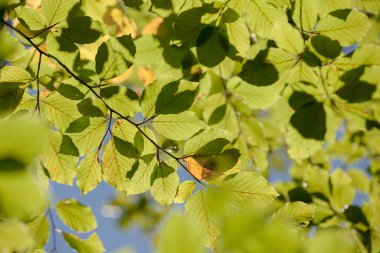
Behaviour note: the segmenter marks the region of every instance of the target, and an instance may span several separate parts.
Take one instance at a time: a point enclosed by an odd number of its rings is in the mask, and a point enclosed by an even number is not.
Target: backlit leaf
[[[175,114],[159,115],[152,120],[152,125],[157,132],[166,137],[173,140],[186,140],[205,127],[204,122],[198,119],[194,113],[188,111],[179,114]]]
[[[84,239],[82,239],[77,236],[73,234],[69,234],[64,232],[62,234],[64,238],[66,243],[72,248],[78,252],[85,253],[100,253],[105,251],[105,250],[101,241],[99,237],[96,233],[91,234],[88,238]]]
[[[65,20],[69,17],[70,11],[73,11],[73,7],[81,2],[74,0],[43,0],[41,1],[42,7],[42,11],[48,24],[48,26],[53,25],[60,22]]]
[[[86,194],[94,189],[101,181],[103,176],[102,173],[102,169],[98,161],[98,152],[96,151],[89,154],[84,158],[80,161],[77,172],[77,177],[76,182],[78,186],[82,193],[82,194]]]
[[[75,199],[64,199],[55,204],[56,210],[59,217],[65,225],[69,226],[73,230],[79,232],[88,232],[95,229],[97,226],[96,218],[95,217],[91,210],[91,208],[80,203]]]
[[[108,80],[112,78],[120,75],[130,67],[133,61],[136,49],[131,37],[127,35],[125,36],[110,38],[99,47],[96,57],[96,71],[98,74],[101,81]]]
[[[152,175],[153,182],[151,188],[151,193],[154,199],[162,205],[167,206],[173,202],[175,198],[178,185],[179,185],[179,180],[178,175],[176,169],[177,165],[177,161],[167,162],[161,162],[156,165]]]

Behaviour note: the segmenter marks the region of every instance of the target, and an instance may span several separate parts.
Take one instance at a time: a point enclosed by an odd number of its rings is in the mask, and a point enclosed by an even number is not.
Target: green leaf
[[[258,173],[254,172],[240,172],[230,179],[222,184],[223,189],[224,189],[231,193],[231,196],[235,204],[239,206],[242,206],[246,204],[252,204],[261,206],[265,206],[272,202],[279,195],[272,185],[271,186],[265,178]]]
[[[59,132],[51,131],[49,135],[49,146],[46,153],[44,154],[42,162],[49,173],[50,179],[59,183],[71,185],[76,174],[76,166],[78,159],[75,155],[79,155],[73,149],[75,147],[67,136],[63,136]]]
[[[0,54],[0,59],[2,60],[15,61],[20,59],[24,56],[26,55],[26,51],[24,47],[18,40],[15,36],[11,35],[7,29],[1,29],[0,32],[0,49],[1,47]]]
[[[95,216],[92,212],[90,207],[81,204],[75,199],[64,199],[55,204],[57,213],[62,222],[73,230],[77,232],[88,232],[93,230],[97,228],[97,224]]]
[[[16,90],[12,90],[4,94],[0,95],[0,116],[3,115],[7,115],[13,112],[18,106],[21,102],[24,94],[24,89],[14,89]]]
[[[33,239],[34,243],[34,248],[43,248],[44,246],[48,241],[50,234],[50,227],[49,222],[46,216],[41,216],[36,218],[30,222],[27,223],[29,234]]]
[[[311,67],[302,60],[300,60],[295,65],[294,64],[292,69],[288,72],[287,81],[289,83],[303,84],[306,83],[306,85],[302,87],[305,91],[306,92],[308,91],[305,89],[316,89],[316,85],[317,87],[321,81],[320,80],[320,79],[316,73],[316,69],[315,69]],[[307,85],[310,84],[312,85]]]
[[[191,82],[184,80],[180,80],[182,81],[177,81],[166,84],[161,82],[155,82],[149,85],[144,91],[141,101],[141,111],[143,115],[147,118],[151,117],[157,114],[177,114],[182,112],[190,108],[194,101],[198,85],[197,83]]]
[[[102,34],[102,27],[100,21],[94,20],[86,16],[81,17],[77,17],[71,18],[65,22],[60,26],[62,35],[70,40],[75,43],[82,44],[87,44],[92,43],[99,39]]]
[[[33,239],[29,236],[28,232],[28,228],[24,224],[19,221],[15,220],[5,220],[0,223],[0,252],[22,252],[28,250],[33,244]]]
[[[201,231],[202,237],[205,236],[205,239],[204,239],[206,246],[211,247],[215,244],[215,242],[220,234],[220,230],[213,220],[211,220],[210,209],[206,202],[205,196],[206,194],[203,189],[201,189],[191,196],[188,200],[185,205],[185,212],[189,220],[196,226],[198,231]]]
[[[82,194],[86,194],[94,189],[101,181],[103,177],[102,173],[102,169],[98,161],[98,152],[96,151],[89,154],[84,158],[80,161],[77,172],[77,178],[76,182],[78,186],[79,189],[81,190]]]
[[[270,38],[272,29],[275,22],[283,23],[287,22],[287,18],[284,12],[278,9],[272,5],[263,0],[252,1],[247,7],[248,11],[247,12],[246,22],[248,23],[248,27],[252,32],[256,33],[260,36],[266,38]]]
[[[239,17],[236,21],[230,22],[226,22],[225,25],[228,38],[228,41],[232,47],[236,50],[236,55],[246,59],[250,46],[250,37],[249,31],[243,19]],[[226,18],[225,15],[226,12],[224,12],[222,17]]]
[[[316,9],[319,13],[321,16],[325,16],[330,13],[337,10],[347,9],[351,9],[353,6],[352,1],[350,0],[321,0]],[[359,4],[364,1],[356,1],[356,4]]]
[[[186,62],[192,55],[184,48],[180,48],[173,45],[167,46],[161,45],[160,41],[156,38],[149,34],[147,34],[139,38],[135,41],[136,45],[136,53],[134,65],[137,67],[146,69],[152,72],[153,76],[155,80],[160,79],[171,81],[177,80],[183,77],[183,68]]]
[[[298,55],[302,53],[304,49],[304,42],[302,37],[300,33],[288,23],[275,23],[273,28],[272,31],[272,36],[278,47],[289,53],[294,55]]]
[[[80,155],[85,155],[92,151],[99,146],[103,136],[106,130],[106,125],[107,119],[98,117],[96,118],[82,117],[77,119],[70,123],[69,127],[65,131],[71,138],[77,148],[78,148]]]
[[[341,53],[342,49],[338,41],[335,40],[331,40],[331,39],[325,36],[313,36],[311,40],[311,44],[317,53],[324,58],[333,59],[337,58]]]
[[[79,63],[79,48],[70,40],[59,33],[51,32],[47,35],[46,41],[46,45],[47,51],[50,54],[55,56],[56,58],[70,69],[74,69],[77,64]]]
[[[198,59],[201,64],[207,67],[213,67],[222,62],[227,55],[230,48],[228,40],[224,34],[216,27],[209,25],[201,29],[196,44],[196,50]]]
[[[279,92],[281,88],[280,85],[266,86],[256,86],[248,83],[244,81],[237,77],[233,77],[228,81],[227,86],[228,90],[235,96],[240,99],[252,109],[263,109],[268,108],[274,104],[279,98]]]
[[[310,222],[313,217],[314,213],[314,207],[312,206],[299,201],[295,201],[297,202],[287,203],[276,212],[273,219],[282,221],[286,224],[290,226],[297,227],[301,225],[309,225]]]
[[[53,93],[45,98],[41,98],[40,104],[41,108],[41,112],[45,114],[47,119],[56,127],[61,130],[65,131],[72,121],[78,119],[81,115],[79,112],[75,101],[66,98],[62,96],[58,93]]]
[[[181,13],[177,18],[174,24],[174,38],[181,41],[182,45],[187,47],[191,47],[195,46],[198,38],[201,31],[205,26],[207,24],[211,24],[215,20],[216,16],[212,15],[218,10],[208,5],[202,5],[202,7],[198,7],[190,9]]]
[[[290,120],[290,123],[287,127],[286,142],[289,146],[288,151],[289,155],[294,159],[298,161],[308,158],[321,149],[325,139],[329,136],[329,125],[331,128],[331,121],[327,117],[328,115],[323,103],[316,102],[315,98],[304,93],[296,92],[289,99],[290,106],[292,106],[295,111]]]
[[[115,141],[116,149],[123,155],[129,158],[139,158],[145,149],[148,153],[152,147],[146,142],[146,138],[142,136],[142,135],[135,126],[123,120],[117,120],[113,127],[113,134]],[[142,131],[154,140],[155,138],[149,130],[142,128]],[[154,147],[154,154],[156,151],[156,147]]]
[[[344,19],[332,15],[331,13],[325,17],[321,19],[317,26],[317,32],[322,35],[324,35],[340,42],[341,46],[349,46],[361,40],[367,33],[370,27],[370,23],[366,15],[355,10],[351,10],[347,17]]]
[[[130,158],[124,155],[129,152],[127,145],[117,145],[118,137],[112,136],[107,145],[104,152],[102,160],[103,160],[103,168],[104,166],[103,175],[104,181],[106,182],[118,190],[124,192],[126,191],[127,175],[128,171],[132,170],[135,160],[134,158]]]
[[[178,166],[176,161],[169,161],[167,162],[160,162],[156,165],[154,170],[152,174],[152,180],[153,182],[151,186],[151,193],[154,199],[156,199],[161,205],[168,206],[175,200],[177,188],[179,184],[179,179],[178,174],[176,168]]]
[[[294,2],[294,9],[292,17],[293,17],[293,21],[296,23],[297,27],[301,29],[301,31],[310,31],[308,32],[314,31],[315,26],[317,22],[318,14],[318,10],[322,8],[323,8],[322,4],[316,4],[316,2],[312,0],[297,0],[295,1]],[[331,0],[333,1],[328,1],[331,2],[338,2],[335,0]],[[325,5],[327,4],[326,2]]]
[[[169,221],[165,224],[160,234],[160,238],[158,248],[161,253],[171,252],[192,253],[205,253],[206,251],[203,245],[203,240],[202,236],[199,232],[198,228],[193,224],[183,217],[176,215],[171,217]]]
[[[175,198],[174,203],[184,203],[187,199],[192,193],[195,189],[196,187],[196,183],[193,181],[188,180],[181,182],[178,187]]]
[[[15,10],[17,14],[17,17],[23,25],[33,31],[36,31],[44,29],[46,25],[46,23],[42,15],[39,14],[36,10],[32,8],[28,8],[23,6],[18,6]]]
[[[238,110],[233,107],[233,104],[227,102],[225,94],[221,93],[217,93],[208,97],[206,102],[204,106],[203,115],[204,120],[207,122],[207,125],[217,128],[224,129],[229,131],[235,136],[237,136],[239,132],[239,118],[237,114]]]
[[[0,125],[0,217],[4,218],[16,218],[22,220],[29,220],[42,214],[45,210],[47,205],[46,196],[35,182],[34,178],[29,174],[36,173],[35,167],[30,166],[35,159],[44,151],[47,140],[46,135],[46,129],[40,126],[25,120],[1,120]]]
[[[133,116],[140,111],[138,95],[132,90],[122,86],[108,86],[100,90],[100,95],[105,102],[113,109],[120,113],[126,117]]]
[[[138,160],[133,166],[132,170],[128,172],[127,176],[127,194],[130,195],[139,194],[148,191],[152,184],[152,175],[157,164],[157,159],[153,158],[151,161],[146,163],[142,160]]]
[[[331,182],[332,188],[331,203],[333,207],[338,209],[339,210],[343,210],[347,208],[351,203],[353,200],[355,196],[355,189],[352,185],[352,180],[349,175],[342,170],[340,169],[336,169],[331,175]]]
[[[24,85],[29,83],[32,82],[32,78],[28,71],[22,68],[15,66],[4,66],[4,67],[0,69],[0,95],[2,96],[11,91],[16,90],[21,86],[21,88],[24,88]]]
[[[53,25],[62,21],[66,20],[69,16],[71,11],[73,11],[74,6],[80,3],[79,1],[75,0],[42,0],[41,3],[42,7],[42,11],[48,24],[48,26]]]
[[[217,129],[209,128],[211,129],[206,129],[191,138],[187,141],[186,142],[184,148],[184,154],[187,155],[191,155],[195,154],[205,146],[209,143],[216,140],[225,140],[223,141],[219,141],[216,146],[212,146],[216,150],[220,150],[224,148],[231,140],[232,142],[232,137],[230,133],[227,131],[221,129]],[[212,152],[208,152],[206,153],[210,153]]]
[[[21,220],[29,220],[42,214],[46,209],[47,205],[47,201],[46,197],[28,172],[29,171],[22,170],[23,168],[19,161],[10,159],[0,159],[0,216],[7,218],[17,218]]]
[[[307,191],[311,193],[318,193],[323,195],[327,198],[330,194],[329,177],[329,173],[325,170],[321,169],[317,167],[312,167],[306,171],[305,177],[305,181],[307,184]]]
[[[364,192],[368,192],[370,185],[369,179],[366,175],[365,172],[359,169],[351,169],[348,171],[348,175],[351,177],[352,181],[352,185],[357,189]]]
[[[105,250],[101,241],[99,237],[96,233],[91,234],[87,239],[82,239],[77,236],[73,234],[69,234],[64,232],[62,232],[62,234],[66,243],[72,248],[78,252],[83,253],[100,253],[105,252]]]
[[[96,71],[99,76],[100,81],[107,80],[120,75],[126,71],[131,65],[133,61],[136,50],[135,46],[132,39],[130,35],[125,35],[120,37],[114,37],[110,38],[100,46],[97,52],[95,62],[96,60]]]
[[[266,51],[260,51],[257,55],[254,60],[247,60],[244,64],[240,73],[239,72],[239,77],[245,81],[256,86],[261,86],[259,87],[274,85],[279,79],[279,73],[275,66],[271,62],[266,61],[265,57],[266,55]],[[277,82],[280,83],[282,82]]]
[[[173,7],[174,12],[176,13],[180,13],[193,8],[201,7],[202,5],[202,1],[200,0],[175,0],[177,1],[172,1]]]
[[[202,129],[205,128],[205,123],[197,118],[196,114],[190,111],[186,111],[178,114],[159,115],[152,120],[152,125],[157,132],[162,135],[170,139],[175,140],[185,140],[189,138]]]

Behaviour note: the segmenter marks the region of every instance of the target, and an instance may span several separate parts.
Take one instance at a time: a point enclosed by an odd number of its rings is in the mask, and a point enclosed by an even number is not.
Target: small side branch
[[[42,54],[39,54],[39,58],[38,63],[36,76],[35,80],[36,78],[37,88],[37,101],[36,108],[38,112],[39,118],[40,122],[41,121],[41,117],[40,102],[40,85],[39,78],[40,70],[41,66]]]

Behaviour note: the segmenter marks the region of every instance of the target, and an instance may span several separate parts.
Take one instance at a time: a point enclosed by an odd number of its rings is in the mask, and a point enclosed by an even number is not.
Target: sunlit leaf
[[[79,1],[75,0],[43,0],[41,1],[42,7],[42,11],[49,26],[60,22],[65,20],[69,17],[70,13],[70,11],[73,11],[74,6],[80,3]]]
[[[105,251],[105,250],[101,241],[99,237],[96,233],[91,234],[88,238],[84,239],[82,239],[77,236],[73,234],[69,234],[64,232],[62,234],[64,238],[66,243],[72,248],[78,252],[89,253],[100,253]]]
[[[96,71],[98,74],[101,81],[110,79],[117,76],[121,75],[124,71],[130,67],[133,61],[136,49],[131,37],[127,35],[119,37],[110,38],[99,47],[96,57]]]
[[[189,198],[185,205],[186,213],[189,219],[197,228],[199,230],[204,234],[205,238],[205,244],[212,247],[220,233],[220,230],[214,222],[210,218],[210,211],[206,203],[205,194],[204,190],[201,189],[196,193]]]
[[[204,123],[198,119],[194,113],[190,112],[184,112],[179,114],[175,114],[159,115],[152,120],[152,125],[157,132],[166,137],[173,140],[186,140],[205,127]]]
[[[91,208],[80,203],[75,199],[64,199],[55,204],[57,213],[62,222],[68,226],[73,230],[79,232],[88,232],[95,229],[97,226],[96,218],[95,217],[91,210]]]
[[[103,176],[102,173],[102,169],[99,163],[98,158],[98,152],[96,151],[89,154],[84,158],[83,158],[79,164],[77,172],[77,178],[76,182],[79,188],[83,194],[86,194],[94,189],[101,181]]]
[[[178,187],[174,202],[177,203],[184,203],[186,200],[192,193],[196,187],[196,183],[193,181],[187,180],[182,182],[181,182]]]
[[[173,202],[176,196],[176,192],[179,182],[177,171],[176,172],[177,162],[173,161],[169,163],[164,162],[160,162],[156,165],[154,170],[152,174],[152,178],[153,182],[151,188],[151,193],[154,198],[162,205],[167,206]]]

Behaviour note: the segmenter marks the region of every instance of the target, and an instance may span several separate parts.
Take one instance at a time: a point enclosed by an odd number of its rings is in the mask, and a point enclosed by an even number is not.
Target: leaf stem
[[[33,36],[29,38],[32,39],[33,39],[37,37],[41,34],[48,30],[49,30],[57,25],[59,23],[56,23],[50,26],[45,28]]]

